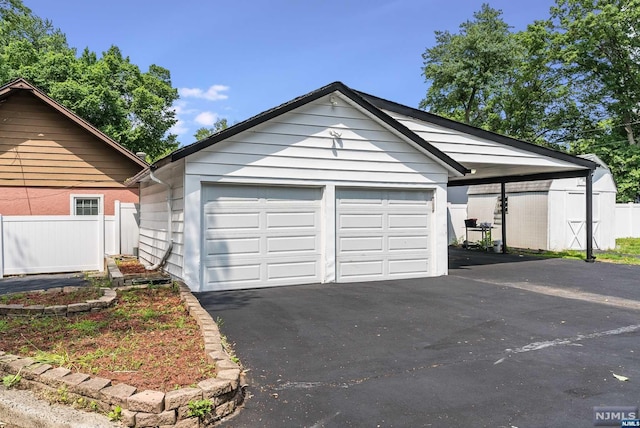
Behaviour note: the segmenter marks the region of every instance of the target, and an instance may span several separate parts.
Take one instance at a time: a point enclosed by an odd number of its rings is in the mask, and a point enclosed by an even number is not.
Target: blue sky
[[[173,86],[179,89],[182,98],[175,104],[179,122],[174,129],[183,145],[192,143],[195,130],[202,126],[209,126],[219,117],[225,117],[232,124],[334,81],[341,81],[352,88],[415,107],[425,95],[427,86],[421,73],[422,53],[434,43],[434,30],[458,31],[459,25],[481,8],[482,0],[262,0],[215,1],[211,0],[119,0],[99,1],[77,0],[23,0],[37,16],[49,19],[67,35],[69,45],[80,51],[86,47],[99,54],[114,44],[145,72],[151,63],[171,70]],[[537,19],[545,19],[554,0],[525,1],[519,0],[488,1],[492,7],[503,10],[503,19],[518,31]]]

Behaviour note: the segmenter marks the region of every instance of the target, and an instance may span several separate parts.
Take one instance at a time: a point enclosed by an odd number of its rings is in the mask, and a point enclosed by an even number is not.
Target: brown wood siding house
[[[138,203],[138,190],[125,186],[124,181],[134,176],[147,166],[145,162],[94,127],[55,101],[23,79],[19,79],[0,88],[0,215],[67,215],[95,213],[96,208],[102,214],[113,215],[115,201]]]

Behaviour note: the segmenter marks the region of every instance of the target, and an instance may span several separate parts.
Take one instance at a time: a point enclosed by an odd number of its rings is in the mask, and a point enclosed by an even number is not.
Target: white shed
[[[582,250],[586,249],[585,228],[585,198],[586,184],[584,178],[580,177],[506,184],[507,207],[506,220],[507,241],[510,247],[557,251],[570,250]],[[611,173],[606,164],[595,155],[584,155],[583,158],[596,162],[598,166],[593,174],[593,248],[603,250],[615,248],[615,216],[616,186]],[[468,218],[477,218],[479,223],[492,223],[495,227],[491,233],[494,240],[501,239],[500,184],[468,186],[467,214]]]
[[[350,89],[338,81],[256,116],[168,155],[131,180],[140,184],[140,260],[162,266],[167,272],[183,280],[194,291],[222,290],[313,283],[349,282],[447,275],[447,186],[453,180],[461,180],[473,169],[481,179],[559,172],[582,177],[593,168],[590,162],[497,135]],[[497,153],[502,164],[491,165],[492,153]]]

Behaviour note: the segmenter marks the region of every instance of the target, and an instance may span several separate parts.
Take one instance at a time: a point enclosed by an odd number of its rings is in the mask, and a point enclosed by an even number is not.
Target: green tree
[[[640,23],[640,0],[557,0],[557,4],[551,11],[559,49],[565,67],[575,82],[584,111],[594,123],[612,118],[615,125],[620,125],[629,144],[639,145],[638,137],[640,117],[639,113],[640,97],[640,38],[638,34]]]
[[[552,8],[551,14],[558,55],[561,66],[574,85],[574,93],[579,102],[583,124],[582,130],[578,130],[570,148],[577,153],[595,153],[608,164],[615,178],[618,190],[617,201],[622,202],[637,201],[640,197],[640,141],[638,136],[640,131],[640,40],[638,29],[640,18],[640,0],[557,0],[556,6]]]
[[[485,125],[488,117],[491,113],[491,106],[498,87],[505,79],[505,74],[513,68],[517,59],[517,44],[508,26],[501,18],[502,12],[483,4],[480,11],[474,13],[474,20],[461,23],[459,34],[452,34],[447,31],[436,31],[436,46],[426,49],[423,55],[424,64],[423,75],[431,84],[420,107],[472,125],[481,126]]]
[[[79,56],[75,49],[68,46],[65,35],[50,22],[36,16],[18,0],[0,0],[0,11],[3,17],[0,27],[0,79],[4,82],[20,77],[26,78],[54,99],[67,107],[133,152],[145,151],[151,159],[178,147],[176,136],[168,132],[176,121],[172,104],[178,97],[177,90],[172,87],[169,70],[152,64],[145,73],[123,55],[118,47],[112,46],[99,57],[87,48]]]
[[[194,137],[197,141],[204,139],[218,132],[227,128],[228,127],[227,118],[220,118],[215,122],[211,128],[203,127],[200,128],[195,132]]]

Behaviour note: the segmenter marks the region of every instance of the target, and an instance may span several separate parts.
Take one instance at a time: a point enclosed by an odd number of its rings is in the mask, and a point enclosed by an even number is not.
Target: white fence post
[[[98,222],[97,220],[98,228],[98,240],[97,244],[99,249],[98,254],[97,266],[99,266],[99,271],[102,272],[104,271],[105,257],[105,218],[104,213],[98,214]]]
[[[4,270],[4,246],[3,221],[3,217],[0,213],[0,279],[3,278]]]
[[[122,253],[121,246],[121,219],[122,215],[121,208],[121,202],[118,200],[116,200],[114,210],[114,245],[115,251],[118,255]]]

